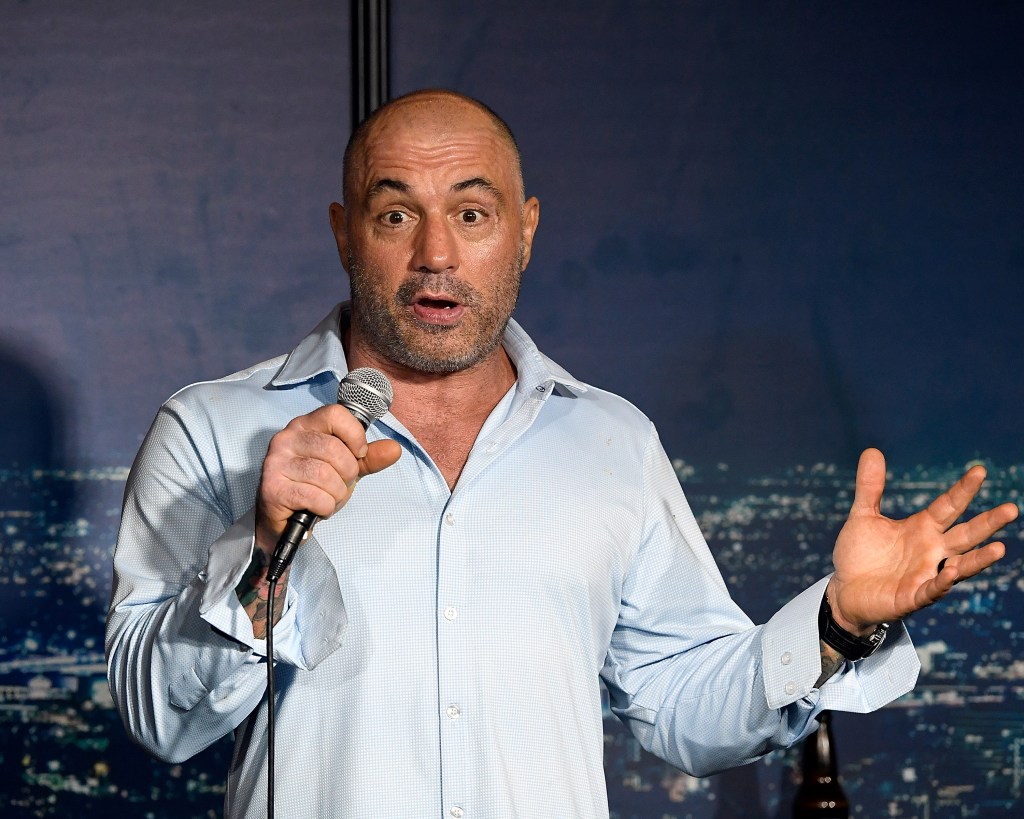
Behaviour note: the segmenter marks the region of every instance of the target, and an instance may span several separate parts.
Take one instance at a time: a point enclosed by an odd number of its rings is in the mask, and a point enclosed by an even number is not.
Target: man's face
[[[347,192],[346,212],[332,208],[332,219],[341,254],[350,275],[353,306],[353,342],[364,352],[421,373],[447,373],[465,370],[483,362],[496,351],[517,299],[522,271],[527,263],[538,211],[536,199],[522,204],[521,183],[514,151],[480,110],[444,97],[406,102],[385,115],[370,136]]]

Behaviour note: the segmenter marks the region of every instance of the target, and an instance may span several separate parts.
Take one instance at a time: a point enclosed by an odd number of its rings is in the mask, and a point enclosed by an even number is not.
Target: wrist
[[[268,559],[273,556],[279,536],[268,522],[265,516],[257,509],[254,530],[254,543],[255,549],[264,554]]]
[[[832,618],[839,627],[848,632],[859,637],[867,637],[877,629],[878,623],[866,624],[852,620],[845,615],[840,601],[841,595],[839,590],[840,586],[834,575],[826,586],[825,597],[830,607]]]

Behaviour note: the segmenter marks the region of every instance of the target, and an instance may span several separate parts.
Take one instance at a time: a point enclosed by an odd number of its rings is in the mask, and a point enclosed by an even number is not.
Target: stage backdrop
[[[991,467],[991,500],[1018,499],[1024,479],[1020,323],[1024,266],[1024,24],[1019,3],[992,3],[522,2],[477,4],[394,0],[394,93],[440,85],[481,97],[509,120],[523,147],[527,188],[543,202],[541,224],[517,316],[547,352],[577,376],[626,395],[655,420],[734,595],[757,621],[829,569],[830,545],[851,498],[852,472],[860,448],[880,445],[891,463],[889,510],[897,514],[924,503],[975,458]],[[0,806],[3,816],[205,817],[218,815],[229,751],[226,741],[181,766],[153,762],[129,745],[111,708],[103,674],[102,635],[119,501],[129,463],[159,403],[184,383],[222,375],[287,350],[347,291],[328,227],[327,206],[339,196],[341,153],[350,128],[348,2],[139,3],[12,2],[0,3],[0,369],[4,392],[0,413]],[[1021,528],[1013,526],[1006,561],[909,623],[924,665],[918,690],[878,714],[835,721],[844,781],[859,816],[1011,817],[1024,784],[1024,617]],[[797,757],[791,752],[716,778],[695,780],[650,758],[607,716],[607,776],[614,817],[787,817]]]

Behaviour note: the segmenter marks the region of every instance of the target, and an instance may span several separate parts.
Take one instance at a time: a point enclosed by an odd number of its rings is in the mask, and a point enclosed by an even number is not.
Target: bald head
[[[481,103],[447,91],[422,91],[397,99],[375,112],[353,135],[345,155],[344,206],[332,202],[330,216],[341,262],[349,275],[352,300],[352,320],[346,351],[358,366],[374,366],[389,372],[447,375],[469,371],[489,377],[515,372],[500,344],[504,329],[513,311],[539,219],[539,201],[523,197],[518,149],[505,123]]]
[[[522,180],[521,157],[517,142],[507,123],[485,104],[468,96],[442,89],[422,89],[399,97],[380,107],[353,131],[345,150],[343,164],[343,190],[346,203],[352,200],[354,192],[353,186],[366,164],[367,146],[389,127],[427,124],[436,127],[439,123],[452,132],[469,125],[485,123],[509,149],[519,184],[520,201],[525,201],[525,191]]]

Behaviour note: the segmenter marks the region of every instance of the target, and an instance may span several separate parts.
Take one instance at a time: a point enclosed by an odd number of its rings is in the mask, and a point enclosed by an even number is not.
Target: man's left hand
[[[983,543],[1018,516],[1017,506],[1008,502],[956,524],[981,487],[986,475],[983,466],[974,466],[926,508],[901,521],[884,517],[879,510],[885,482],[885,462],[881,452],[870,448],[861,455],[857,472],[855,498],[848,518],[837,539],[833,555],[835,573],[826,590],[836,621],[848,631],[863,635],[872,632],[878,623],[895,621],[942,598],[957,582],[976,575],[1003,557],[1006,549],[1001,542]]]

